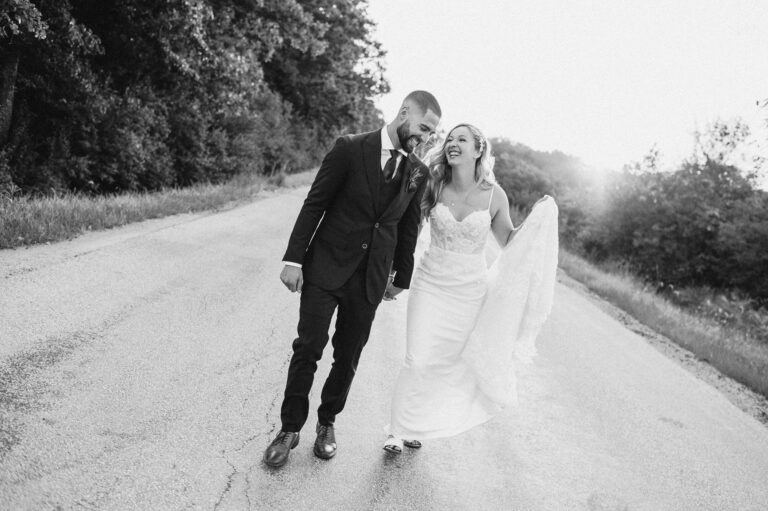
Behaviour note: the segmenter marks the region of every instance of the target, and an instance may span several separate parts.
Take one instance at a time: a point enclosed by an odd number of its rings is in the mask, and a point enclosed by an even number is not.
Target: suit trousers
[[[333,425],[336,415],[343,410],[362,351],[367,341],[378,304],[371,304],[366,297],[365,285],[367,263],[365,259],[344,285],[337,289],[327,291],[305,280],[301,294],[298,336],[293,343],[293,353],[290,363],[281,414],[282,431],[300,431],[308,418],[309,396],[317,366],[329,338],[329,326],[334,313],[338,308],[334,334],[332,338],[333,356],[332,366],[321,393],[321,404],[318,410],[318,423],[325,425]]]

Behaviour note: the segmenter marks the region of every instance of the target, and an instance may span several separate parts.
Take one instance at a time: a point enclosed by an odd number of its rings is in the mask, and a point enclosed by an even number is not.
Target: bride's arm
[[[501,247],[505,247],[514,236],[519,227],[515,229],[509,214],[509,205],[506,193],[498,184],[494,184],[494,191],[490,211],[492,218],[491,229],[497,241]]]
[[[521,222],[517,227],[514,227],[509,216],[509,205],[506,199],[506,195],[499,186],[500,193],[494,193],[493,203],[491,207],[491,213],[493,216],[492,225],[492,229],[499,244],[503,247],[507,245],[522,227],[525,221]],[[500,221],[504,221],[505,217],[508,222],[508,227],[502,223],[497,229],[496,224],[496,218],[501,216]],[[534,208],[541,202],[553,198],[548,195],[544,195],[534,204]],[[494,208],[496,207],[497,197],[503,195],[503,200],[499,202],[498,207],[494,215]],[[507,231],[511,228],[511,232]]]

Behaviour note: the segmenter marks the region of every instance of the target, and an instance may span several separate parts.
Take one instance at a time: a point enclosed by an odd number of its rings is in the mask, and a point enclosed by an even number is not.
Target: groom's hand
[[[394,286],[390,280],[387,286],[384,295],[383,300],[388,301],[395,300],[397,295],[403,291],[403,289],[398,287]]]
[[[281,273],[280,278],[284,285],[292,292],[301,292],[303,285],[303,273],[301,268],[289,265],[285,265]]]

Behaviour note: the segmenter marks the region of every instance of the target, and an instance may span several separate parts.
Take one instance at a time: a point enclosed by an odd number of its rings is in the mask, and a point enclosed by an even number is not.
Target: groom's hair
[[[418,105],[424,113],[429,109],[439,117],[442,117],[441,109],[435,97],[429,92],[421,90],[417,90],[408,94],[403,102],[412,101]]]

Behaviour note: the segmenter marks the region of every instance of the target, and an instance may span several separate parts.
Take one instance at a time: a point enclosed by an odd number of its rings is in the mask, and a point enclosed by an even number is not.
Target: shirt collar
[[[390,151],[395,149],[393,144],[388,134],[386,124],[381,131],[381,142],[382,152],[386,151]],[[404,156],[407,156],[407,154],[404,150],[400,149],[397,151]]]

